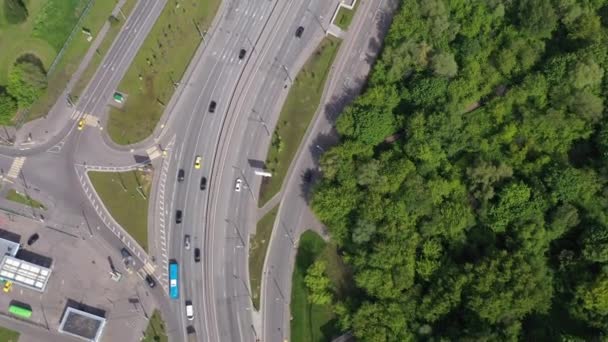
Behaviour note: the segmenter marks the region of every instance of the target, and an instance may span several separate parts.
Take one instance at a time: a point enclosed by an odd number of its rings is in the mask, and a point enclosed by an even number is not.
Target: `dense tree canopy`
[[[16,63],[12,68],[9,74],[7,89],[10,95],[16,99],[20,107],[24,108],[29,106],[36,101],[42,92],[47,86],[47,80],[45,71],[37,64],[27,60],[23,60]]]
[[[342,329],[351,330],[360,341],[457,340],[597,340],[608,337],[608,119],[603,101],[608,93],[608,1],[600,0],[402,0],[364,93],[342,113],[336,125],[342,142],[325,153],[320,164],[325,177],[316,187],[312,205],[319,218],[326,223],[353,271],[354,279],[363,296],[334,304]]]

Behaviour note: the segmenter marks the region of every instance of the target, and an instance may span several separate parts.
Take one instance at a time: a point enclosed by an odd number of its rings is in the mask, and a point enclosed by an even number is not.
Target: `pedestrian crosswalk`
[[[26,157],[16,157],[13,161],[13,162],[7,174],[7,178],[8,177],[16,179],[19,175],[24,163],[25,163]]]
[[[155,268],[156,267],[149,262],[147,262],[143,267],[144,271],[148,274],[154,274]]]
[[[155,146],[148,148],[146,151],[149,156],[150,160],[152,160],[162,155],[161,154],[161,153],[157,146]]]

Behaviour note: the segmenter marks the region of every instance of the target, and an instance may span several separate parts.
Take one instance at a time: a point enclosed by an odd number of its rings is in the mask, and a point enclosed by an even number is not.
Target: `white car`
[[[237,177],[235,185],[235,190],[236,192],[240,192],[242,183],[242,181],[239,177],[238,179]]]
[[[190,235],[185,235],[184,240],[184,246],[186,250],[190,250],[190,245],[191,247],[190,240]]]
[[[186,316],[188,320],[193,320],[193,306],[191,301],[187,301],[185,302],[186,306]]]

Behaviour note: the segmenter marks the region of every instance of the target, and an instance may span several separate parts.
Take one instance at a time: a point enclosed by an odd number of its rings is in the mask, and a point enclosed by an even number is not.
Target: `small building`
[[[67,307],[60,324],[59,329],[58,327],[59,332],[87,341],[97,342],[101,340],[101,336],[107,320],[103,317],[96,315],[71,307]]]
[[[18,285],[38,291],[42,293],[45,289],[51,274],[51,269],[34,264],[14,257],[9,255],[4,255],[0,261],[0,279],[7,281],[10,281]]]
[[[0,238],[0,256],[8,255],[14,257],[15,257],[20,247],[20,243],[12,241],[4,238]]]

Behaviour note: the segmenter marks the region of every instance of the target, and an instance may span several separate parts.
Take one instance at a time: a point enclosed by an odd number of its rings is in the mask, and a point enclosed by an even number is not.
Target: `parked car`
[[[27,245],[30,246],[34,244],[39,238],[39,234],[37,233],[35,233],[29,237],[27,241]]]

